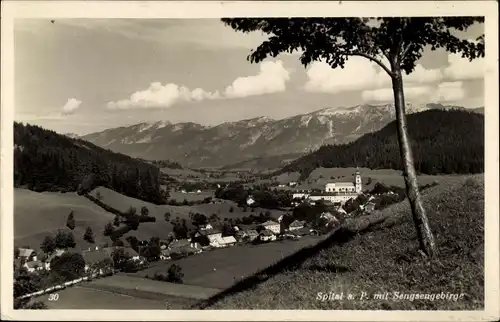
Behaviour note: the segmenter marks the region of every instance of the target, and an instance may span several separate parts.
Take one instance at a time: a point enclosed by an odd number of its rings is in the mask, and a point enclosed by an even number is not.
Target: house
[[[37,256],[36,252],[32,249],[26,248],[19,248],[19,258],[21,258],[21,261],[25,262],[36,261],[37,261]]]
[[[281,223],[284,217],[284,215],[279,215],[281,216],[277,219],[279,224],[280,223]]]
[[[254,204],[255,203],[255,199],[251,196],[248,196],[246,200],[247,205],[250,206]]]
[[[98,250],[93,250],[81,252],[85,262],[85,272],[94,271],[91,273],[95,273],[99,275],[103,275],[112,271],[113,267],[113,262],[111,256],[103,250],[96,249]]]
[[[374,211],[375,209],[376,204],[372,202],[369,202],[364,205],[364,211],[369,213]]]
[[[266,230],[270,230],[274,234],[279,234],[281,230],[280,225],[280,224],[274,221],[273,221],[270,220],[265,222],[260,225],[261,226]]]
[[[159,255],[161,261],[162,260],[169,260],[171,259],[172,251],[173,250],[167,249],[163,249],[162,251],[161,249],[160,257]]]
[[[175,242],[173,242],[169,248],[161,251],[160,259],[167,260],[173,258],[179,258],[195,254],[202,252],[202,247],[199,243],[190,241],[186,239]]]
[[[178,239],[174,240],[169,244],[167,248],[171,250],[173,250],[184,247],[189,246],[191,243],[192,242],[188,239],[183,239],[177,240]]]
[[[294,220],[290,225],[289,224],[288,230],[291,231],[303,228],[305,224],[305,221]]]
[[[25,262],[23,266],[28,272],[32,273],[36,271],[43,270],[44,268],[44,266],[42,262],[37,260],[32,260],[34,261],[29,261]]]
[[[250,229],[245,231],[246,235],[246,237],[244,237],[250,241],[256,240],[255,239],[259,236],[259,232],[258,234],[257,230]]]
[[[142,265],[145,261],[135,250],[130,247],[118,246],[111,246],[113,247],[109,247],[103,248],[103,250],[106,254],[112,258],[114,250],[122,249],[125,255],[125,256],[129,257],[130,260],[138,262]]]
[[[337,217],[332,214],[329,212],[323,212],[320,216],[320,218],[325,220],[326,222],[325,226],[334,226],[340,223],[340,222]]]
[[[218,248],[220,247],[224,247],[224,242],[222,238],[222,233],[220,230],[216,229],[209,229],[205,230],[199,230],[194,234],[193,238],[193,242],[197,242],[203,246],[205,246],[209,245],[209,246]]]
[[[64,249],[56,249],[54,252],[47,256],[44,262],[44,265],[46,270],[50,270],[50,264],[53,259],[60,256],[66,252]]]
[[[202,225],[198,228],[202,230],[207,230],[214,229],[214,228],[210,223],[206,223],[208,224]]]
[[[292,194],[292,199],[305,199],[309,197],[310,195],[309,193],[305,192],[296,192]]]
[[[276,235],[270,230],[266,229],[262,231],[261,232],[259,235],[259,239],[264,242],[275,241],[276,239]]]
[[[289,186],[292,187],[296,186],[297,184],[297,182],[289,182]]]
[[[222,237],[222,239],[224,247],[227,247],[235,245],[237,241],[236,240],[234,236],[224,236],[226,237]]]
[[[239,242],[243,241],[244,239],[247,235],[245,231],[241,230],[237,230],[234,235],[235,239]]]
[[[295,235],[298,236],[310,235],[311,233],[311,229],[306,227],[304,227],[291,231],[290,232]]]

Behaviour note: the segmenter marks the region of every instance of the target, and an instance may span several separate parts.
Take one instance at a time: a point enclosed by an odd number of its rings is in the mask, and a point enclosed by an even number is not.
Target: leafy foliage
[[[271,36],[268,40],[263,42],[247,58],[252,62],[260,62],[269,56],[274,57],[284,52],[302,51],[300,58],[301,63],[306,66],[313,61],[322,60],[329,64],[332,68],[343,67],[349,56],[361,56],[376,62],[387,71],[381,60],[385,58],[399,65],[408,74],[414,70],[417,61],[422,55],[424,48],[428,47],[432,50],[442,48],[452,53],[460,53],[471,60],[478,57],[484,57],[484,37],[480,37],[475,41],[461,39],[451,33],[450,29],[463,31],[475,23],[483,23],[484,17],[389,17],[382,18],[337,17],[333,18],[225,18],[221,20],[232,29],[243,32],[260,31]]]
[[[58,231],[55,236],[54,239],[55,248],[62,249],[73,248],[77,245],[76,244],[73,234],[70,232],[65,232],[62,230],[58,230]]]
[[[82,255],[78,253],[71,253],[67,252],[53,258],[50,264],[51,271],[59,275],[65,281],[73,280],[79,277],[83,274],[85,266],[85,262]]]
[[[92,231],[91,227],[87,227],[83,237],[84,240],[90,243],[94,243],[95,242],[94,237],[93,231]]]
[[[180,266],[176,264],[172,264],[169,268],[167,272],[167,280],[168,282],[177,283],[183,283],[183,279],[184,275]]]
[[[86,141],[70,138],[36,126],[14,122],[14,128],[14,183],[17,188],[23,186],[35,191],[77,191],[85,193],[100,185],[107,187],[125,195],[158,204],[165,204],[165,196],[162,192],[159,185],[160,171],[156,166],[98,147]]]
[[[104,231],[104,236],[109,236],[114,232],[113,225],[111,223],[107,223],[105,226]]]
[[[68,216],[66,225],[70,230],[74,230],[76,224],[75,221],[74,217],[74,213],[72,210]]]
[[[45,253],[49,254],[53,252],[56,248],[56,246],[54,238],[51,236],[46,236],[42,242],[40,246],[40,249]]]

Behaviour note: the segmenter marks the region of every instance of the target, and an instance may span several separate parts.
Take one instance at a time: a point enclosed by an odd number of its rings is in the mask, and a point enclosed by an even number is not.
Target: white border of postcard
[[[1,308],[2,319],[25,320],[144,320],[159,321],[163,320],[182,321],[194,320],[229,321],[244,320],[248,321],[293,320],[301,321],[358,320],[384,321],[405,320],[423,321],[452,320],[476,321],[485,320],[497,320],[499,316],[499,246],[498,233],[499,229],[498,182],[499,175],[498,130],[498,2],[491,1],[384,1],[382,5],[379,1],[297,2],[214,2],[210,1],[190,2],[74,1],[2,1],[1,18],[1,171]],[[189,310],[183,311],[135,310],[13,310],[12,285],[13,271],[13,193],[12,170],[13,136],[12,129],[14,110],[13,79],[14,75],[13,64],[13,18],[215,18],[237,16],[301,16],[406,16],[442,16],[446,15],[467,16],[485,16],[486,53],[485,96],[485,167],[486,171],[485,180],[485,311],[328,311],[282,310],[278,311],[252,310],[235,311],[227,310]]]

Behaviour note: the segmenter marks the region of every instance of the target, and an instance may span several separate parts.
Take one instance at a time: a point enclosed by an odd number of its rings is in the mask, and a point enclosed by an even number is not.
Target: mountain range
[[[130,126],[114,128],[82,136],[81,138],[102,147],[113,151],[148,160],[172,160],[189,167],[241,167],[252,166],[260,168],[271,167],[281,167],[289,161],[315,150],[324,145],[335,145],[349,143],[365,134],[379,130],[396,118],[393,104],[383,105],[358,105],[350,107],[326,108],[306,114],[298,115],[278,120],[262,117],[220,124],[213,126],[206,126],[190,122],[172,124],[166,120],[152,123],[142,123]],[[428,110],[464,110],[464,107],[437,104],[415,105],[407,104],[406,109],[407,115]],[[470,111],[483,113],[485,108],[478,108]]]
[[[411,140],[414,167],[418,173],[434,175],[439,174],[463,174],[484,172],[484,116],[480,114],[458,109],[447,111],[435,109],[409,115],[407,119],[407,129]],[[391,169],[402,170],[403,166],[399,146],[396,121],[392,121],[380,130],[373,133],[366,134],[355,141],[348,144],[338,145],[326,145],[311,153],[297,159],[274,174],[279,174],[285,172],[301,172],[301,179],[307,178],[310,172],[319,167],[331,168],[338,167],[360,167],[374,169]]]

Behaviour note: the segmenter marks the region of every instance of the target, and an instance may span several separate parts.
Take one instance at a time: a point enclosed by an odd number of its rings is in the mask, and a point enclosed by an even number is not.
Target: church
[[[350,199],[355,199],[358,195],[362,193],[362,184],[360,170],[356,170],[354,177],[354,182],[341,182],[327,183],[325,186],[324,192],[317,194],[308,196],[308,199],[313,201],[322,200],[326,200],[335,203],[339,202],[343,204]]]

